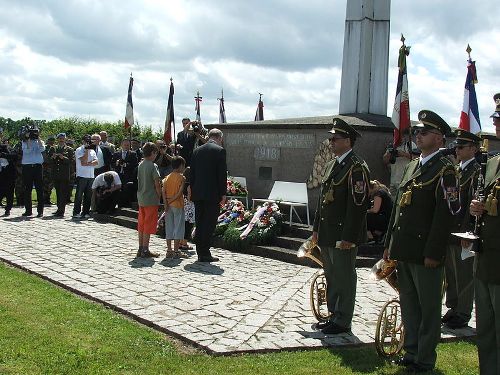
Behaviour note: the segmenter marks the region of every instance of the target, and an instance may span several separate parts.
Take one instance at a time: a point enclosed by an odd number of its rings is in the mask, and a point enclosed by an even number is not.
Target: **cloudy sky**
[[[37,119],[52,119],[65,116],[79,116],[114,121],[124,117],[129,74],[134,74],[134,112],[137,123],[159,128],[164,123],[170,76],[174,78],[176,125],[184,115],[194,117],[194,97],[198,89],[202,97],[202,119],[204,123],[218,122],[218,98],[223,87],[228,122],[253,120],[259,92],[263,93],[265,119],[270,119],[337,114],[339,101],[346,0],[256,0],[252,1],[232,0],[22,0],[16,1],[0,0],[0,116],[18,119],[28,116]],[[462,0],[392,0],[388,108],[392,110],[397,74],[397,55],[402,32],[412,47],[408,63],[411,116],[413,120],[423,107],[438,112],[453,126],[457,126],[463,98],[463,89],[466,75],[467,43],[472,47],[472,58],[477,61],[479,83],[476,87],[483,128],[492,132],[490,116],[493,110],[492,94],[500,91],[500,31],[497,0],[466,1]]]

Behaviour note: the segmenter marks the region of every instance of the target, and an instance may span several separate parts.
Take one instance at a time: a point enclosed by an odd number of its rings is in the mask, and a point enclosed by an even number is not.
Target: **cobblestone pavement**
[[[257,351],[351,345],[373,343],[377,316],[383,304],[397,295],[385,282],[377,282],[369,279],[369,269],[358,269],[358,286],[355,311],[351,334],[327,336],[313,329],[315,321],[309,306],[309,290],[311,279],[318,270],[260,257],[234,253],[217,248],[213,252],[221,261],[213,264],[197,263],[194,251],[189,259],[177,260],[160,258],[152,259],[135,259],[137,240],[136,231],[110,224],[97,223],[92,220],[76,221],[46,217],[42,219],[20,217],[22,210],[14,207],[10,218],[0,218],[0,259],[33,272],[69,289],[119,310],[140,321],[212,352],[222,354],[246,351]],[[474,334],[473,328],[466,328],[452,332],[443,330],[442,338]],[[164,253],[165,241],[154,237],[150,249]],[[55,209],[45,209],[48,214]]]

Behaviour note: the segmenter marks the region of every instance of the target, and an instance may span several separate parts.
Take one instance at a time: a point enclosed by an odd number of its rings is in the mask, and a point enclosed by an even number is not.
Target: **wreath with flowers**
[[[234,179],[234,177],[228,176],[227,181],[227,191],[226,195],[231,196],[246,196],[248,195],[248,191],[246,187],[245,187],[239,182]]]
[[[225,247],[229,249],[240,249],[249,247],[250,245],[263,244],[268,244],[277,236],[281,233],[281,229],[283,220],[283,216],[277,204],[273,202],[266,202],[253,210],[246,216],[246,220],[250,219],[248,223],[241,222],[239,223],[235,220],[231,221],[224,232],[222,238]]]
[[[219,236],[223,234],[231,223],[234,222],[241,225],[249,220],[251,215],[249,211],[246,211],[244,206],[242,202],[236,199],[232,199],[227,201],[225,205],[221,207],[220,211],[220,215],[218,216],[217,223],[214,234],[215,236]]]

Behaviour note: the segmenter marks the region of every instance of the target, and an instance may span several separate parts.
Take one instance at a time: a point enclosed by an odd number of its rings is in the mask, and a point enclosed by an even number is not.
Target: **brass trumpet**
[[[403,347],[404,341],[404,327],[402,322],[400,301],[397,297],[384,304],[378,317],[377,322],[375,336],[375,346],[379,355],[383,357],[391,357],[399,354]],[[387,260],[381,259],[372,267],[372,277],[376,280],[385,280],[395,291],[399,293],[397,278],[397,261],[393,260]]]
[[[318,271],[313,278],[310,289],[310,304],[313,314],[318,321],[325,321],[330,318],[331,314],[328,310],[327,303],[327,282],[323,271]],[[320,266],[322,267],[323,263],[321,259],[321,250],[316,242],[312,241],[312,237],[309,237],[300,247],[297,253],[298,258],[306,257],[312,260]]]

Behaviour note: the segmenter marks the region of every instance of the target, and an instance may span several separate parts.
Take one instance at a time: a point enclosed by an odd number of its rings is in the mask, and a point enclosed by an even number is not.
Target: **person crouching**
[[[175,156],[171,161],[173,170],[163,181],[163,198],[165,214],[165,225],[167,248],[166,258],[174,258],[185,257],[187,256],[179,251],[180,241],[184,238],[185,226],[184,201],[183,192],[184,190],[185,178],[182,174],[185,168],[185,159],[179,156]],[[173,251],[172,248],[172,241],[173,243]]]
[[[121,186],[122,186],[120,178],[117,172],[113,171],[109,171],[100,174],[95,178],[92,186],[93,194],[93,202],[95,202],[95,211],[99,214],[113,213],[115,210],[118,203]]]

